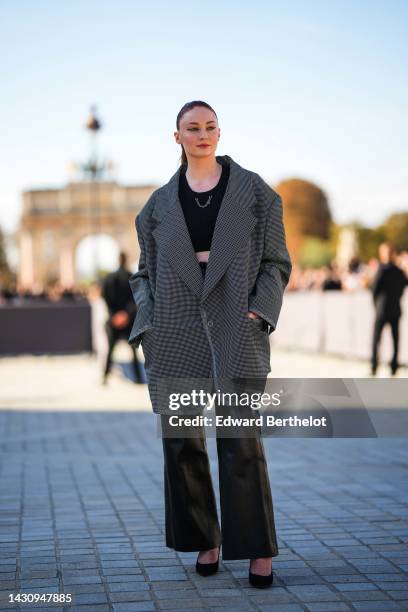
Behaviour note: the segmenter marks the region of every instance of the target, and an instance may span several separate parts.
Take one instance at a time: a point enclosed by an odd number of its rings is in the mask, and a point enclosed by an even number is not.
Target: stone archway
[[[115,238],[109,234],[88,234],[81,238],[74,247],[74,272],[75,279],[80,280],[87,278],[95,277],[99,270],[104,270],[111,271],[117,268],[119,259],[120,246]]]
[[[20,287],[26,289],[42,289],[52,279],[58,279],[64,287],[73,287],[78,281],[75,260],[75,250],[80,241],[90,235],[101,234],[111,236],[117,244],[119,249],[127,252],[130,265],[139,259],[139,251],[135,225],[135,217],[156,187],[152,185],[130,186],[122,186],[115,182],[102,182],[94,184],[87,182],[74,182],[61,189],[30,190],[23,193],[23,211],[19,230],[20,254],[18,281]]]

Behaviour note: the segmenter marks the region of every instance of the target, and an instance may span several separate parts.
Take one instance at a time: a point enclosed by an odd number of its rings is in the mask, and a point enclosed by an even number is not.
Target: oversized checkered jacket
[[[288,282],[292,266],[286,246],[281,197],[256,173],[243,168],[229,156],[216,157],[230,165],[229,179],[215,225],[206,273],[204,278],[194,251],[178,195],[178,186],[181,166],[168,183],[154,191],[136,218],[136,227],[140,250],[139,269],[129,279],[137,310],[128,343],[137,346],[142,344],[153,412],[160,413],[166,408],[158,400],[157,387],[161,379],[185,379],[210,380],[219,388],[223,378],[250,377],[266,377],[270,369],[270,346],[269,335],[276,327],[282,303],[283,292]],[[252,319],[247,316],[248,310],[257,313],[262,319]]]

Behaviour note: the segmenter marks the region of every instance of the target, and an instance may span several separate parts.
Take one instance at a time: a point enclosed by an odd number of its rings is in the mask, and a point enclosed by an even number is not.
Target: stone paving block
[[[113,608],[114,612],[148,612],[153,611],[156,609],[153,602],[132,602],[126,603],[114,603]]]
[[[16,609],[16,607],[15,603],[9,602],[8,598],[6,598],[3,600],[0,599],[0,610],[5,609],[9,610],[12,609]]]
[[[352,610],[352,607],[347,604],[347,603],[339,601],[340,602],[325,602],[321,603],[317,602],[313,603],[306,603],[306,609],[310,612],[342,612]]]
[[[211,607],[205,609],[212,610],[219,612],[231,612],[231,610],[237,610],[241,611],[248,610],[253,610],[253,608],[248,604],[244,602],[236,602],[233,608],[232,608],[227,605],[222,605],[218,606],[214,602]],[[195,612],[197,612],[196,611],[195,607],[191,609]],[[186,608],[187,611],[190,608]]]
[[[108,583],[108,587],[110,592],[112,593],[132,591],[139,591],[137,592],[147,591],[149,588],[149,583],[140,581],[139,582],[135,581],[126,581],[124,582],[114,582]]]
[[[353,602],[354,609],[360,612],[394,612],[404,610],[397,602],[389,601],[385,601],[377,602],[372,601],[368,602]]]
[[[155,590],[157,589],[153,588],[152,591],[154,593],[154,597],[158,600],[171,599],[179,599],[177,600],[186,599],[190,599],[198,595],[197,589],[191,587],[187,587],[183,589]]]
[[[96,563],[96,558],[95,554],[77,554],[73,551],[65,554],[60,554],[59,557],[61,563],[84,563],[89,562]]]
[[[151,601],[151,594],[147,591],[142,592],[134,591],[126,591],[124,592],[118,592],[110,594],[110,600],[115,603],[136,601],[134,602],[147,601]]]
[[[148,579],[153,582],[156,581],[164,581],[162,580],[171,581],[188,581],[188,576],[184,573],[182,574],[178,573],[174,573],[164,574],[160,571],[155,572],[153,571],[148,573]]]
[[[307,564],[305,561],[301,560],[288,560],[290,561],[285,561],[273,562],[273,567],[274,571],[282,571],[288,568],[299,569],[301,572],[302,568],[307,568]]]
[[[49,604],[49,605],[42,603],[41,606],[43,609],[55,611],[59,612],[63,612],[64,611],[64,607],[53,604]],[[41,609],[37,606],[35,607],[23,605],[25,606],[20,609],[24,612],[41,612]],[[2,612],[3,608],[0,608],[0,612]],[[71,608],[70,607],[69,612],[71,612]],[[88,612],[90,612],[89,609],[88,607]]]
[[[258,608],[263,612],[303,612],[305,609],[298,604],[284,604],[280,605],[272,604],[270,605],[263,605]]]
[[[311,574],[308,576],[301,576],[303,575],[298,576],[294,575],[295,576],[280,576],[279,579],[285,586],[292,585],[290,586],[303,585],[325,584],[324,580],[315,574]],[[274,581],[275,584],[275,578]]]
[[[399,573],[387,573],[383,574],[379,573],[365,573],[365,576],[370,580],[374,582],[380,582],[384,583],[393,582],[403,582],[408,581],[407,574]]]
[[[320,568],[324,568],[326,571],[330,569],[339,568],[345,571],[349,566],[347,562],[340,559],[330,560],[330,561],[318,559],[313,559],[308,561],[308,565],[317,570]]]
[[[60,592],[58,586],[44,587],[40,587],[36,586],[38,587],[30,587],[26,588],[20,587],[19,590],[20,593],[56,593]]]
[[[63,580],[64,586],[67,591],[70,587],[74,585],[91,584],[101,584],[102,582],[101,577],[96,575],[88,575],[84,576],[80,574],[75,576],[63,574]]]
[[[122,561],[125,562],[132,562],[137,566],[140,562],[136,553],[129,554],[129,555],[109,553],[102,554],[98,553],[98,561],[101,565],[118,562]]]
[[[332,591],[327,586],[323,585],[308,585],[306,586],[288,586],[288,591],[292,593],[298,597],[302,602],[316,602],[335,601],[340,599],[339,595]]]
[[[9,556],[9,552],[4,555],[0,554],[0,568],[1,568],[5,565],[13,565],[15,568],[16,564],[16,560],[15,556]]]
[[[106,571],[106,570],[111,569],[123,568],[134,569],[140,570],[138,563],[132,559],[130,560],[111,560],[101,561],[102,568]]]
[[[0,571],[0,577],[6,573],[16,572],[16,564],[14,563],[15,564],[11,564],[7,565],[5,564],[1,566]]]
[[[64,573],[71,570],[98,570],[98,564],[96,560],[89,562],[74,562],[76,561],[68,562],[63,562],[59,565]]]
[[[395,565],[394,565],[383,559],[363,559],[359,560],[353,560],[349,562],[363,573],[370,571],[374,572],[375,571],[379,573],[385,573],[387,572],[394,573],[396,569]]]
[[[327,576],[346,575],[360,575],[360,572],[354,567],[347,565],[342,567],[332,568],[334,567],[325,568],[323,567],[315,568],[315,571],[320,575],[327,579]]]
[[[7,580],[5,581],[0,581],[0,592],[6,590],[11,590],[15,589],[16,585],[16,581],[14,580]],[[30,586],[30,585],[31,584],[27,585]]]
[[[204,585],[202,588],[198,588],[199,593],[207,598],[210,597],[214,598],[215,597],[240,597],[241,595],[239,588],[213,588],[209,587],[205,588]]]
[[[192,584],[198,588],[229,588],[234,587],[234,581],[231,577],[229,573],[225,572],[219,572],[215,574],[208,577],[204,577],[198,574],[194,571],[188,573],[188,577]],[[247,582],[247,576],[246,574],[244,582]],[[237,582],[241,582],[243,580],[238,578]]]
[[[404,582],[378,582],[376,583],[377,585],[380,589],[388,592],[396,590],[402,591],[406,591],[408,595],[408,576],[406,576],[406,581]]]
[[[91,604],[89,605],[78,605],[70,606],[69,608],[69,612],[110,612],[111,608],[107,605],[99,605]],[[38,609],[37,612],[39,612]]]
[[[324,580],[334,585],[340,584],[351,583],[362,583],[366,584],[371,582],[370,579],[364,576],[359,573],[355,573],[353,574],[342,574],[324,575]]]
[[[121,582],[129,582],[133,583],[137,582],[142,583],[146,581],[145,576],[141,573],[139,574],[105,574],[104,579],[110,584]]]
[[[93,593],[87,593],[75,594],[73,603],[76,605],[87,605],[102,604],[107,603],[107,598],[106,593],[97,592]]]
[[[182,563],[177,559],[168,558],[164,559],[158,559],[153,558],[149,559],[140,560],[140,564],[145,568],[154,567],[182,567]],[[188,566],[193,565],[193,562],[189,562],[184,565]],[[194,563],[195,566],[195,560]]]
[[[311,568],[306,567],[308,568],[303,568],[301,572],[297,569],[291,569],[287,568],[281,571],[277,570],[276,574],[283,579],[285,579],[288,577],[295,577],[299,576],[306,577],[316,577],[316,572]],[[275,574],[275,569],[274,572]]]
[[[357,591],[379,590],[375,584],[368,582],[357,582],[353,583],[349,582],[347,583],[334,583],[333,586],[338,590],[342,592]]]
[[[203,602],[205,607],[213,608],[219,606],[229,607],[231,610],[235,610],[237,605],[239,606],[241,602],[247,605],[247,604],[239,600],[235,597],[225,597],[218,596],[214,597],[202,597]]]
[[[362,590],[360,591],[353,591],[343,592],[342,594],[345,599],[349,601],[355,602],[364,601],[385,601],[390,599],[383,591],[377,590],[373,591],[367,590]]]
[[[134,566],[136,567],[102,567],[102,571],[105,576],[122,575],[137,576],[142,574],[142,568]]]
[[[163,610],[178,610],[176,609],[191,610],[204,609],[203,601],[196,597],[196,598],[177,600],[173,599],[160,601],[158,609]],[[239,606],[233,608],[240,610],[244,609],[248,609],[248,607],[243,608],[240,604]]]
[[[295,595],[289,592],[283,588],[277,587],[273,584],[272,588],[265,589],[264,592],[260,590],[259,591],[251,587],[245,590],[245,594],[249,597],[250,601],[258,605],[271,602],[282,604],[283,603],[294,603],[297,601]]]
[[[141,544],[139,541],[135,547],[137,549],[138,557],[142,559],[160,558],[187,559],[193,559],[197,553],[191,552],[176,551],[167,547],[161,547],[160,550],[151,551],[143,550],[141,548]]]
[[[400,601],[400,602],[402,606],[403,602],[407,603],[408,601],[408,596],[407,591],[386,591],[386,592],[391,599],[398,601]],[[408,609],[408,604],[406,607],[407,611]]]
[[[53,578],[56,576],[57,570],[58,569],[54,568],[50,570],[41,570],[29,569],[21,572],[21,578],[26,579],[42,578],[46,579]]]
[[[105,588],[103,584],[85,584],[83,585],[74,585],[69,587],[65,587],[65,593],[77,594],[88,593],[105,593]]]

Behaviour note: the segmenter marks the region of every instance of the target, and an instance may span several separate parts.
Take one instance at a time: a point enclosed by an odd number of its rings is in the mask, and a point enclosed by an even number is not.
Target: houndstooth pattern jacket
[[[283,293],[288,282],[292,266],[285,239],[281,198],[258,174],[243,168],[229,156],[217,156],[218,162],[230,164],[229,180],[216,222],[206,273],[204,278],[194,251],[178,195],[179,168],[167,184],[155,190],[136,218],[135,224],[140,248],[139,270],[128,279],[138,309],[128,342],[143,349],[150,396],[154,413],[164,412],[166,407],[158,401],[157,387],[161,379],[186,379],[209,380],[217,388],[222,389],[222,380],[240,377],[266,377],[270,369],[270,334],[276,327],[282,304]],[[262,319],[252,319],[247,316],[248,310],[257,313]]]

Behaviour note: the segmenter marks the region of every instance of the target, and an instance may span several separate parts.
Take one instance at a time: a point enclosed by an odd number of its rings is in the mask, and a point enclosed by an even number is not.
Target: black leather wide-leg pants
[[[161,424],[164,461],[165,516],[166,546],[179,551],[202,551],[214,548],[222,544],[222,558],[226,560],[272,557],[279,555],[275,526],[271,491],[260,427],[254,426],[245,430],[245,436],[235,437],[223,432],[219,436],[218,427],[216,440],[218,460],[221,516],[221,530],[218,521],[216,501],[211,476],[204,427],[196,426],[193,436],[190,432],[188,437],[174,437],[174,432],[166,438],[166,432],[173,429],[168,422],[169,415],[161,414]],[[216,414],[246,417],[253,417],[259,415],[249,407],[215,405]],[[207,262],[199,262],[205,277]],[[264,380],[259,390],[264,391]]]
[[[175,428],[168,424],[168,415],[161,414],[161,420],[164,461],[165,513],[166,545],[178,551],[192,551],[209,550],[222,544],[222,558],[228,560],[278,556],[278,550],[270,485],[260,428],[254,427],[246,433],[247,437],[221,437],[217,428],[217,446],[221,517],[221,530],[218,521],[216,502],[211,476],[204,428],[197,426],[193,437],[165,437],[165,431]],[[242,407],[228,409],[224,406],[221,413],[236,416],[257,416],[257,412],[248,407],[245,412]]]

